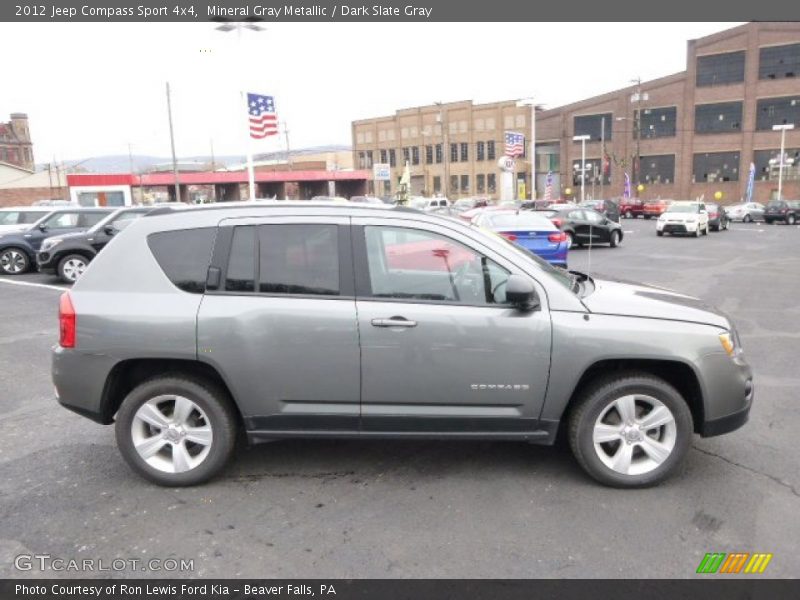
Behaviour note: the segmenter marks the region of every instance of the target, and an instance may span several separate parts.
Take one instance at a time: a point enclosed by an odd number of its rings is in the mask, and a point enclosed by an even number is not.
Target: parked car
[[[662,237],[664,233],[677,234],[689,234],[698,237],[709,234],[709,216],[704,203],[695,201],[680,201],[672,203],[659,218],[657,222],[657,235]]]
[[[775,222],[783,222],[789,225],[794,225],[800,217],[800,202],[796,201],[784,201],[771,201],[766,205],[764,213],[764,219],[767,224],[771,224]]]
[[[629,198],[620,200],[619,210],[622,216],[627,219],[640,217],[644,215],[644,202],[637,198]]]
[[[590,200],[580,204],[581,208],[587,208],[592,209],[601,214],[609,219],[618,223],[620,220],[620,209],[616,202],[609,200],[596,199],[598,200]]]
[[[691,447],[693,433],[711,437],[734,430],[746,423],[753,400],[753,378],[731,319],[697,299],[664,289],[605,280],[557,269],[505,239],[450,218],[400,209],[284,203],[257,207],[202,207],[177,213],[161,208],[120,233],[59,302],[60,337],[52,353],[52,375],[58,403],[101,424],[115,424],[118,447],[128,464],[139,474],[163,486],[197,485],[218,474],[231,456],[241,428],[252,443],[290,437],[435,438],[501,439],[552,445],[561,429],[581,466],[597,481],[620,488],[654,485],[674,473]],[[393,263],[408,245],[427,246],[431,268],[394,268]],[[459,256],[458,269],[450,267],[449,257]]]
[[[360,203],[375,204],[380,205],[385,203],[379,198],[371,196],[352,196],[348,201],[355,203]]]
[[[705,205],[708,213],[708,220],[709,230],[717,232],[723,230],[727,230],[729,226],[730,220],[724,207],[713,203],[706,203]]]
[[[56,209],[45,207],[24,206],[26,207],[10,207],[0,209],[0,233],[4,233],[26,229],[43,217],[53,212]]]
[[[504,211],[514,210],[514,208],[509,208],[508,206],[490,205],[489,206],[473,208],[466,211],[456,213],[459,218],[465,222],[469,223],[472,222],[475,217],[485,212]]]
[[[741,221],[747,223],[754,221],[761,221],[764,217],[765,207],[763,204],[755,202],[751,202],[733,205],[726,207],[726,211],[731,221]]]
[[[448,199],[443,197],[436,197],[430,198],[419,196],[411,197],[408,201],[407,206],[425,211],[435,211],[439,209],[446,209],[450,207],[450,203]]]
[[[566,234],[553,224],[547,217],[532,211],[485,211],[474,218],[473,223],[490,231],[494,232],[554,265],[566,268],[568,251],[569,247]]]
[[[36,253],[45,239],[51,236],[84,231],[94,225],[114,210],[110,208],[64,208],[55,210],[24,230],[0,235],[0,273],[6,275],[15,275],[27,272],[35,263]]]
[[[587,208],[577,208],[555,211],[547,217],[566,234],[568,247],[589,245],[608,244],[612,247],[616,247],[622,242],[624,235],[623,230],[619,223],[615,222],[594,210]]]
[[[665,212],[672,202],[671,200],[663,200],[660,199],[656,200],[652,200],[644,202],[642,212],[645,219],[650,219],[654,217],[660,217]]]
[[[93,259],[113,238],[117,234],[138,218],[155,209],[151,207],[122,208],[106,216],[87,231],[49,237],[44,240],[36,254],[36,261],[39,272],[55,274],[65,283],[74,283],[82,274]]]
[[[463,212],[477,208],[489,207],[492,203],[491,199],[484,197],[472,197],[470,198],[463,198],[456,200],[452,207],[455,212]]]

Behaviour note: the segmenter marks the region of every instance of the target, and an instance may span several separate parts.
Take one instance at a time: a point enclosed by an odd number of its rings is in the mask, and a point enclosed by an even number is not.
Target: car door
[[[361,344],[361,399],[362,433],[388,432],[501,435],[505,432],[534,432],[545,394],[550,362],[551,330],[543,292],[537,285],[543,309],[524,313],[505,304],[504,284],[510,273],[519,272],[511,263],[457,231],[441,224],[372,217],[353,219],[358,319]]]
[[[575,241],[582,244],[586,244],[590,242],[591,238],[589,228],[589,224],[584,210],[574,209],[576,210],[570,210],[566,215],[567,222],[571,225],[575,233]]]
[[[763,220],[764,217],[765,207],[763,204],[757,203],[753,203],[748,206],[751,217],[755,220]]]
[[[359,420],[360,360],[348,217],[276,217],[227,219],[220,223],[206,292],[198,313],[198,358],[214,365],[227,381],[243,413],[247,429],[266,436],[288,434],[293,431],[357,433]]]
[[[604,243],[609,241],[609,234],[608,219],[596,211],[592,210],[583,210],[586,222],[588,225],[588,238],[594,243]]]

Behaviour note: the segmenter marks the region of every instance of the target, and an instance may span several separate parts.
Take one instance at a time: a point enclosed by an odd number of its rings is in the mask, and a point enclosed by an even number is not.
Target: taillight
[[[67,291],[61,295],[59,303],[59,314],[60,336],[59,343],[62,348],[74,348],[76,343],[76,314],[71,300],[70,293]]]
[[[556,227],[561,227],[562,223],[562,220],[558,218],[552,218],[551,221]]]
[[[559,243],[567,241],[567,235],[563,232],[557,232],[551,233],[548,237],[548,241],[553,242],[557,242]]]
[[[515,234],[505,233],[501,233],[502,236],[510,241],[515,241],[517,240],[517,236]]]

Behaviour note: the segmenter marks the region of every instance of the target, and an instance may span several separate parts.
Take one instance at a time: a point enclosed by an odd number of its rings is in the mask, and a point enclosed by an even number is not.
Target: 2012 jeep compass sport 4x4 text
[[[753,381],[731,321],[696,298],[657,288],[598,279],[553,268],[506,240],[457,220],[402,208],[268,202],[260,205],[153,211],[117,235],[60,301],[60,343],[54,348],[52,370],[59,403],[102,424],[115,423],[118,446],[131,467],[150,480],[165,485],[195,485],[217,474],[232,454],[237,433],[243,429],[251,443],[290,437],[420,437],[513,440],[549,445],[565,434],[579,463],[597,481],[619,487],[651,486],[674,472],[686,454],[693,434],[713,437],[744,425],[753,399]]]

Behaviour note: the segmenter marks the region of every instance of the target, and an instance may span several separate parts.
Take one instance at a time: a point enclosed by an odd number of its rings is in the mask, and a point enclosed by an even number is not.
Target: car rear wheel
[[[621,240],[620,235],[621,234],[617,231],[615,230],[611,232],[610,237],[610,247],[614,248],[618,246]]]
[[[206,381],[175,375],[158,377],[141,383],[125,398],[117,415],[115,428],[118,446],[126,462],[143,477],[160,485],[171,486],[185,486],[203,483],[218,473],[233,453],[237,431],[236,418],[229,398],[225,391]]]
[[[572,233],[570,232],[566,232],[566,240],[567,248],[569,249],[573,247],[574,243],[574,237]]]
[[[632,211],[629,210],[624,213],[624,217],[628,219],[631,219],[633,216]]]
[[[745,214],[743,218],[743,222],[745,223],[749,223],[752,222],[752,218],[750,214]]]
[[[684,458],[689,448],[693,429],[692,415],[686,402],[673,386],[660,378],[644,373],[632,372],[600,378],[584,390],[570,413],[569,422],[569,439],[572,450],[581,467],[591,476],[603,484],[615,487],[644,487],[657,484],[673,474]]]
[[[662,237],[664,234],[664,232],[662,231],[657,231],[656,233],[658,237]]]
[[[30,267],[30,260],[26,252],[19,248],[5,248],[0,254],[0,270],[3,274],[10,275],[14,275],[24,273],[28,271]]]
[[[58,275],[61,280],[67,283],[74,283],[83,273],[88,265],[89,261],[83,255],[73,254],[65,257],[58,262]]]
[[[795,215],[788,215],[786,221],[788,225],[794,225],[796,221],[796,219]]]

